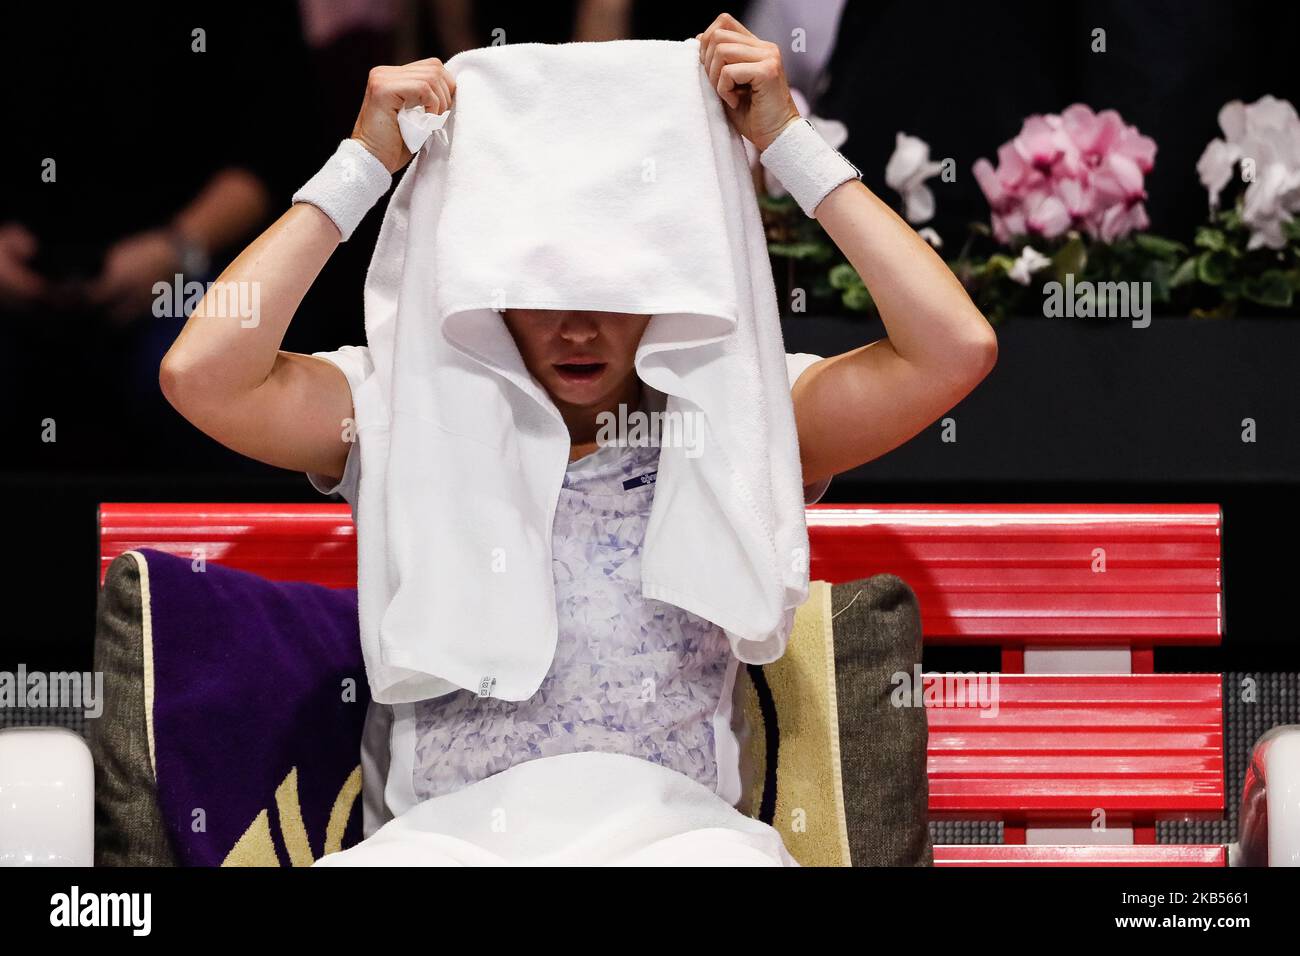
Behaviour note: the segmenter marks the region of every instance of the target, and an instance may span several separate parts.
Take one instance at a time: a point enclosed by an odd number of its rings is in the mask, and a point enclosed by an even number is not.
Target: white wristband
[[[805,117],[788,124],[782,132],[759,155],[760,163],[778,179],[808,217],[813,217],[816,206],[835,188],[847,180],[861,177],[861,172],[838,151],[827,143]]]
[[[347,241],[364,216],[389,189],[392,177],[383,163],[358,141],[349,138],[342,140],[335,152],[317,173],[292,195],[292,203],[306,202],[315,206],[327,215],[339,229],[343,241]]]

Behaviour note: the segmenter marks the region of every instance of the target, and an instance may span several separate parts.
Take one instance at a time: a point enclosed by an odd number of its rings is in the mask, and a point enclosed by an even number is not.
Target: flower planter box
[[[1089,481],[1102,482],[1272,481],[1300,479],[1300,320],[1238,318],[1229,320],[1153,319],[1149,328],[1135,329],[1126,321],[1037,318],[1009,320],[998,327],[999,360],[991,375],[948,415],[956,420],[956,442],[944,443],[940,422],[930,426],[905,445],[852,473],[851,482]],[[786,350],[831,355],[871,342],[885,334],[880,321],[806,316],[783,319]],[[1243,442],[1243,419],[1255,421],[1255,442]]]

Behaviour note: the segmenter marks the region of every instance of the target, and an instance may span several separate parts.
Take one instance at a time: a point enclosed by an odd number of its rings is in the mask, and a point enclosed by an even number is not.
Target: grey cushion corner
[[[177,864],[158,807],[146,725],[143,665],[144,622],[140,567],[134,555],[121,554],[111,562],[97,598],[94,656],[94,670],[104,676],[104,701],[101,716],[88,720],[87,737],[95,765],[95,866],[173,866]]]
[[[854,866],[933,866],[933,851],[928,824],[927,725],[924,707],[897,707],[892,698],[900,673],[910,679],[921,659],[923,637],[918,600],[909,584],[894,574],[880,574],[831,586],[841,765],[851,853]]]

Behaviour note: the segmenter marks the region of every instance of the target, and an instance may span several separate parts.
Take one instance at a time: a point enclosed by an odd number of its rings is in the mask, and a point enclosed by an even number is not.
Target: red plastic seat
[[[964,505],[819,505],[808,508],[812,577],[839,583],[889,571],[905,579],[918,595],[926,642],[938,644],[990,644],[1004,647],[1003,671],[1020,671],[1018,653],[1025,645],[1122,645],[1134,648],[1134,671],[1151,671],[1150,649],[1156,645],[1218,645],[1222,640],[1221,511],[1217,504],[1109,505],[1086,504]]]
[[[996,711],[971,707],[927,707],[930,808],[933,815],[963,818],[998,818],[1013,824],[1090,823],[1097,811],[1105,811],[1107,826],[1151,825],[1160,818],[1221,817],[1225,804],[1221,678],[1215,674],[1122,675],[1001,675],[996,676]]]
[[[1154,845],[1153,821],[1163,816],[1221,815],[1224,805],[1222,706],[1219,675],[1016,675],[1023,646],[1094,644],[1132,646],[1134,669],[1150,671],[1155,644],[1218,644],[1222,636],[1221,511],[1214,505],[827,505],[808,509],[812,577],[838,583],[886,571],[900,576],[917,591],[927,642],[993,644],[1004,648],[996,718],[979,717],[979,709],[929,708],[931,810],[936,816],[1003,819],[1013,840],[1027,823],[1088,820],[1094,808],[1105,808],[1110,825],[1135,824],[1136,846],[937,846],[937,865],[1224,865],[1224,847]],[[340,588],[356,586],[356,538],[349,507],[339,504],[105,504],[100,509],[100,582],[113,558],[132,548],[147,547],[254,572],[271,579],[308,581]]]
[[[99,510],[100,580],[101,584],[112,560],[127,550],[145,547],[189,558],[201,554],[207,560],[281,581],[305,581],[332,587],[355,587],[357,583],[356,535],[349,506],[340,504],[102,503]]]
[[[975,867],[1030,867],[1037,866],[1060,867],[1223,867],[1227,865],[1227,849],[1221,845],[1115,845],[1059,846],[1004,845],[939,845],[934,847],[935,866]]]

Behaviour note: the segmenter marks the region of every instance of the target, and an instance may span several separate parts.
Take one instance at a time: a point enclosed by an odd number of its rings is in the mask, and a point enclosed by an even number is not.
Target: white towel
[[[362,466],[357,515],[361,638],[372,696],[388,705],[430,698],[462,688],[513,701],[530,698],[552,665],[557,629],[550,550],[552,518],[568,461],[570,437],[552,400],[526,368],[499,311],[508,308],[577,309],[652,314],[634,360],[642,381],[667,396],[667,412],[698,412],[705,425],[703,448],[663,447],[642,559],[642,592],[721,625],[741,661],[766,664],[783,654],[795,610],[808,596],[808,548],[797,440],[770,262],[741,138],[730,126],[691,40],[508,45],[464,51],[445,63],[457,84],[454,108],[436,124],[408,115],[403,131],[441,129],[423,143],[390,200],[364,288],[366,333],[376,371],[354,397]]]
[[[371,837],[346,850],[321,857],[315,866],[497,866],[501,865],[748,866],[798,866],[777,830],[730,807],[708,788],[681,773],[635,756],[594,752],[580,752],[529,760],[454,792],[422,802],[378,829]]]

